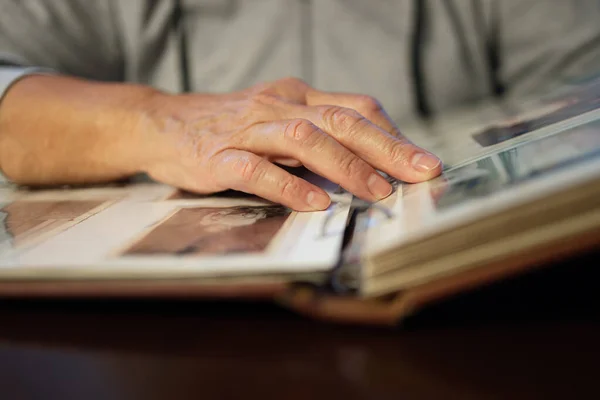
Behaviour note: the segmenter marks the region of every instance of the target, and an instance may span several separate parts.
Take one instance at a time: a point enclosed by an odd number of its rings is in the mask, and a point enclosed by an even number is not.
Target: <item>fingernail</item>
[[[367,185],[371,193],[379,200],[384,198],[390,195],[392,191],[392,187],[380,174],[374,173],[368,178]]]
[[[422,172],[428,172],[435,169],[441,164],[441,160],[435,156],[431,154],[423,153],[418,153],[413,156],[412,161],[412,165],[415,170]]]
[[[313,210],[324,210],[329,206],[330,202],[330,198],[326,195],[315,191],[311,191],[307,197],[307,202]]]

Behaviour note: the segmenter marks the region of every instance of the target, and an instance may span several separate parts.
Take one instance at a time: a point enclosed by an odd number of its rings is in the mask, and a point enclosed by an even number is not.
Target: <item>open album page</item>
[[[429,149],[439,155],[447,168],[453,168],[470,163],[482,157],[530,140],[537,137],[544,137],[595,120],[600,113],[600,77],[580,85],[570,85],[540,93],[533,93],[526,97],[507,97],[501,100],[490,100],[479,103],[475,106],[469,105],[445,112],[438,116],[428,124],[418,123],[409,123],[403,126],[403,131],[418,144]]]
[[[0,192],[0,279],[94,279],[220,277],[265,274],[284,274],[326,271],[337,263],[352,197],[345,193],[335,195],[340,202],[323,212],[299,213],[256,197],[237,193],[211,196],[195,196],[158,184],[136,184],[124,187],[29,191],[3,188]],[[324,182],[325,190],[333,194],[338,187]]]

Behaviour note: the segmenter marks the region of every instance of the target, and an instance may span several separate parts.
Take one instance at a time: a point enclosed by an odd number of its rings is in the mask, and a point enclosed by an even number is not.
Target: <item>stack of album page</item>
[[[428,127],[413,128],[415,142],[428,147],[441,156],[445,164],[443,175],[428,182],[410,185],[390,180],[397,187],[394,193],[361,216],[351,248],[346,250],[347,263],[339,284],[351,287],[368,297],[384,295],[462,276],[477,275],[493,266],[507,271],[533,266],[553,257],[552,250],[567,245],[574,251],[580,251],[579,247],[593,248],[600,243],[600,81],[595,80],[586,84],[520,101],[483,104],[477,107],[446,114]]]
[[[139,293],[132,288],[144,286],[146,295],[159,295],[165,282],[189,295],[205,287],[222,288],[226,296],[244,295],[239,290],[271,284],[280,288],[292,283],[311,285],[366,301],[423,288],[460,289],[466,281],[472,285],[542,264],[556,257],[597,247],[600,241],[600,81],[593,80],[525,98],[486,103],[447,113],[429,123],[403,124],[405,134],[415,142],[439,155],[445,164],[443,175],[425,183],[407,184],[389,178],[395,189],[391,196],[374,205],[364,203],[322,178],[306,175],[330,193],[333,201],[328,211],[299,213],[255,197],[234,192],[201,197],[155,183],[118,184],[100,187],[39,189],[15,187],[6,183],[0,190],[0,295],[32,295],[36,293],[61,295],[77,284],[76,295],[92,295]]]

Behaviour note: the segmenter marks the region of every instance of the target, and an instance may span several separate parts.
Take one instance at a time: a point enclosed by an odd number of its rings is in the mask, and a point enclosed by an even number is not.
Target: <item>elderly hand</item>
[[[201,194],[233,189],[251,193],[300,211],[321,210],[329,205],[330,199],[322,189],[288,172],[280,166],[303,166],[338,184],[364,200],[375,201],[390,195],[391,185],[377,173],[377,169],[406,182],[417,182],[437,176],[442,169],[438,158],[412,144],[402,136],[376,100],[366,96],[320,92],[294,78],[256,86],[233,94],[199,94],[177,95],[163,93],[142,85],[94,82],[69,77],[37,75],[21,79],[10,88],[0,105],[0,168],[13,182],[30,185],[48,185],[108,182],[144,172],[161,182]]]
[[[141,132],[142,170],[155,179],[197,193],[210,193],[231,189],[251,193],[300,211],[321,210],[329,206],[330,200],[324,191],[278,166],[302,166],[340,185],[360,198],[370,201],[377,201],[389,195],[392,189],[388,182],[377,173],[377,169],[406,182],[417,182],[437,176],[441,171],[441,162],[436,156],[414,145],[404,138],[377,101],[369,96],[321,92],[296,79],[284,79],[273,83],[263,84],[232,94],[203,95],[199,94],[173,95],[158,93],[144,102],[145,106],[136,128]]]

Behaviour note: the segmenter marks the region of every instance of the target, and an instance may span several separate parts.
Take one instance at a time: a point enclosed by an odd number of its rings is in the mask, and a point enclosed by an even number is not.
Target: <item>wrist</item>
[[[0,109],[0,157],[5,176],[18,183],[36,185],[73,184],[103,182],[125,178],[140,172],[146,145],[137,128],[140,109],[157,91],[151,88],[139,85],[100,83],[62,76],[32,76],[24,78],[12,86],[3,99]]]
[[[119,136],[113,139],[116,165],[125,175],[131,175],[148,172],[148,168],[160,154],[162,147],[157,141],[157,113],[160,108],[160,103],[164,104],[169,95],[147,86],[123,85],[123,92],[127,94],[122,97],[122,101],[116,105],[117,110],[109,110],[108,115],[112,116],[111,121],[112,128],[107,129],[111,132],[115,133]]]
[[[136,142],[138,171],[152,175],[155,171],[181,157],[182,153],[189,149],[190,141],[174,139],[178,134],[189,132],[191,122],[197,114],[202,114],[205,95],[194,95],[194,108],[190,109],[187,103],[189,100],[186,96],[166,93],[154,90],[148,93],[135,107],[134,137]]]

